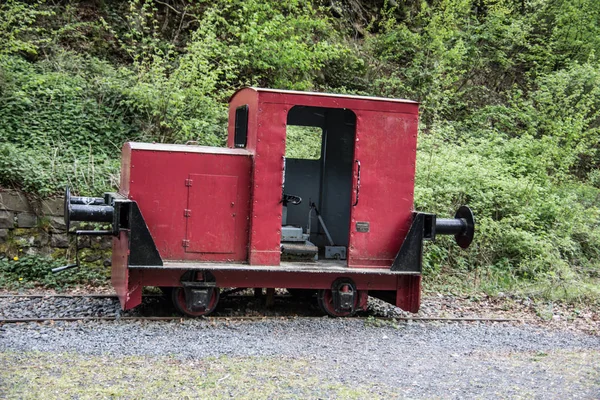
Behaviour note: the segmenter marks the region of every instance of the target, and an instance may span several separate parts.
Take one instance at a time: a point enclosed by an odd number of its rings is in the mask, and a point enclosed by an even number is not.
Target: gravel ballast
[[[3,325],[0,334],[0,350],[9,353],[24,354],[35,352],[109,357],[117,363],[124,357],[141,356],[147,359],[170,357],[182,362],[218,357],[225,357],[242,360],[254,357],[269,359],[289,365],[296,360],[307,361],[305,374],[318,377],[320,382],[330,382],[347,387],[373,388],[373,397],[388,396],[419,398],[600,398],[600,337],[528,326],[497,323],[400,323],[396,326],[373,326],[363,320],[335,319],[323,317],[245,322],[194,320],[179,322],[69,322],[14,324]],[[275,395],[294,397],[288,385]],[[322,395],[302,392],[302,397],[318,397]],[[335,391],[332,396],[343,395]]]

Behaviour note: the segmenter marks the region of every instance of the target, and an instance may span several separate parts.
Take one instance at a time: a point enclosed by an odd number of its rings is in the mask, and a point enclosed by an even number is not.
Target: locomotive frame
[[[454,219],[440,219],[433,214],[414,212],[413,205],[419,103],[404,100],[253,88],[243,88],[230,98],[227,148],[186,145],[127,143],[123,145],[120,190],[100,198],[72,197],[67,189],[65,198],[65,221],[98,221],[112,223],[111,231],[75,231],[76,235],[113,235],[112,282],[124,310],[140,305],[143,286],[172,288],[172,301],[180,311],[191,316],[206,315],[215,309],[219,299],[219,287],[309,289],[318,291],[317,299],[323,311],[332,316],[346,316],[366,307],[368,294],[380,298],[410,312],[417,312],[420,304],[422,247],[424,240],[433,240],[437,234],[454,234],[460,247],[467,248],[474,236],[474,218],[468,206],[460,207]],[[321,132],[321,151],[318,159],[286,159],[286,132],[289,125],[311,127]]]

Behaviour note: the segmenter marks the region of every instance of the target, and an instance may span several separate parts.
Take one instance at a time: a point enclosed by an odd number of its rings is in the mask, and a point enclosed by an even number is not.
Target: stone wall
[[[43,200],[39,200],[20,191],[0,189],[0,255],[5,255],[10,257],[26,255],[33,255],[50,256],[54,258],[75,258],[74,236],[67,234],[64,219],[64,197]],[[106,263],[110,261],[111,239],[107,237],[80,237],[79,242],[81,261],[89,263]]]

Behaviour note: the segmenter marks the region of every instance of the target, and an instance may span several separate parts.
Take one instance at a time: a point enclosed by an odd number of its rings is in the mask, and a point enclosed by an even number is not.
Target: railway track
[[[115,294],[85,294],[81,295],[67,294],[15,294],[17,295],[9,294],[0,294],[0,299],[3,298],[115,298],[119,297]],[[142,297],[162,297],[162,294],[146,294]]]
[[[34,316],[20,317],[5,316],[0,318],[0,324],[26,323],[65,322],[90,321],[184,321],[192,318],[176,315],[130,315],[121,315],[118,310],[115,315]],[[434,321],[443,322],[525,322],[529,320],[514,318],[461,317],[411,316],[383,316],[370,314],[350,317],[354,319],[394,322],[430,322]],[[217,314],[201,318],[210,321],[246,321],[269,320],[283,320],[319,318],[323,317],[306,313],[305,307],[296,310],[293,307],[284,311],[283,315],[221,315]],[[8,300],[13,299],[23,300],[32,299],[74,299],[117,299],[117,294],[0,294],[0,301],[4,299]],[[227,298],[234,302],[242,302],[243,308],[252,300],[252,296],[236,296]],[[154,304],[164,295],[158,294],[145,294],[143,298]],[[289,301],[290,296],[277,296],[282,303],[295,304]],[[14,314],[19,314],[17,309]],[[152,306],[148,307],[152,310]]]
[[[0,325],[10,323],[49,322],[53,321],[55,322],[100,321],[177,321],[201,319],[203,320],[236,321],[275,320],[291,320],[300,318],[305,319],[319,319],[323,317],[289,316],[213,316],[193,318],[180,316],[161,317],[135,316],[122,316],[120,317],[60,317],[38,318],[8,318],[0,319]],[[345,318],[353,319],[366,320],[371,319],[385,321],[428,322],[436,321],[451,322],[528,322],[528,320],[522,319],[496,318],[466,318],[460,317],[456,318],[442,317],[392,317],[354,316]]]

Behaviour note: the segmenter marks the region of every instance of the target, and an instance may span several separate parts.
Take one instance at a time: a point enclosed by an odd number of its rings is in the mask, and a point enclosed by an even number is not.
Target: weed
[[[78,269],[67,270],[57,274],[52,274],[51,269],[67,264],[66,259],[54,259],[38,256],[25,255],[14,259],[6,258],[0,260],[0,287],[11,290],[41,286],[54,289],[61,290],[80,284],[84,284],[99,285],[107,283],[107,270],[103,267],[83,266]]]
[[[396,329],[400,329],[400,325],[397,319],[388,319],[378,318],[371,316],[370,316],[365,320],[364,325],[367,327],[373,327],[377,328],[386,327],[390,327]]]

